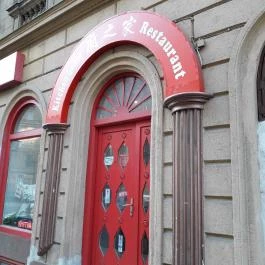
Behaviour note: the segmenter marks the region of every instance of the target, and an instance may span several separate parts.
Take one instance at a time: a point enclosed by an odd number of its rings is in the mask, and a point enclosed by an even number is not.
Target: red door
[[[95,168],[95,195],[93,217],[94,222],[92,231],[93,235],[92,240],[92,265],[148,265],[149,221],[150,159],[150,121],[147,122],[138,122],[105,128],[98,129],[98,135],[97,162]]]

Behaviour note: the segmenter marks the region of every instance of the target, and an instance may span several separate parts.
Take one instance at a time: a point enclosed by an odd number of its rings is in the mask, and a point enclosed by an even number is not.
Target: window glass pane
[[[111,191],[110,186],[106,183],[103,189],[102,194],[102,205],[105,211],[107,211],[111,203]]]
[[[127,145],[124,142],[119,149],[118,154],[118,158],[120,166],[124,169],[128,163],[129,158],[129,154]]]
[[[124,86],[124,79],[120,79],[115,82],[115,86],[118,98],[119,103],[122,107],[124,104],[124,95],[125,91]]]
[[[117,191],[116,198],[116,204],[120,212],[124,212],[123,211],[127,202],[128,196],[128,195],[127,191],[125,187],[122,182],[122,184],[119,187]]]
[[[151,98],[151,96],[149,88],[145,85],[143,86],[145,87],[140,87],[137,92],[137,93],[134,98],[132,102],[130,104],[130,111],[136,108],[137,107],[139,106],[137,105],[145,104],[145,101],[150,98]]]
[[[114,112],[113,111],[113,107],[112,103],[113,104],[111,100],[109,98],[103,97],[100,102],[100,106],[104,108],[105,110],[106,111],[110,113]]]
[[[125,103],[126,101],[125,105],[128,101],[129,102],[131,94],[131,92],[133,88],[134,84],[135,86],[136,77],[127,77],[125,80]]]
[[[149,248],[149,242],[146,232],[144,232],[144,234],[142,238],[141,245],[141,252],[144,265],[145,264],[146,264],[148,258]]]
[[[142,200],[143,200],[142,204],[144,212],[147,213],[149,208],[149,200],[150,196],[149,192],[150,194],[149,189],[147,183],[145,183],[145,184],[142,196],[143,196]]]
[[[112,113],[101,109],[99,108],[98,108],[96,116],[97,119],[106,118],[113,116],[112,115]]]
[[[143,150],[143,157],[145,166],[147,166],[150,160],[150,145],[147,138],[146,139],[144,143]]]
[[[96,119],[102,119],[106,118],[115,117],[121,114],[129,114],[132,112],[152,111],[151,110],[152,103],[150,90],[148,86],[145,81],[138,77],[123,77],[118,79],[111,84],[104,93],[97,108]]]
[[[42,121],[41,114],[38,108],[34,105],[33,105],[24,109],[20,115],[19,116],[16,123],[14,131],[16,133],[18,132],[31,130],[41,128],[42,126]]]
[[[101,251],[103,255],[104,257],[109,247],[109,235],[105,225],[104,225],[100,233],[99,240],[99,244]]]
[[[123,232],[120,227],[116,234],[114,240],[114,245],[116,253],[118,257],[121,257],[125,251],[125,237]]]
[[[131,110],[131,112],[137,112],[146,111],[150,111],[152,106],[152,102],[151,97],[147,99],[142,102],[141,101],[138,105],[134,106],[133,107]]]
[[[104,153],[104,164],[109,171],[109,167],[110,168],[114,161],[114,155],[113,150],[111,145],[109,144],[106,149]]]
[[[38,159],[40,142],[40,138],[32,138],[28,139],[13,141],[11,143],[9,165],[5,197],[3,219],[3,224],[31,230],[32,226],[32,220],[35,197],[35,192],[37,168]]]
[[[130,94],[129,103],[128,101],[129,105],[133,104],[133,100],[135,100],[135,99],[145,83],[144,81],[139,78],[136,78],[135,82]]]
[[[115,109],[115,107],[119,106],[119,104],[117,96],[114,91],[113,83],[106,91],[104,94],[105,96],[109,98],[109,100],[112,104],[114,107]]]

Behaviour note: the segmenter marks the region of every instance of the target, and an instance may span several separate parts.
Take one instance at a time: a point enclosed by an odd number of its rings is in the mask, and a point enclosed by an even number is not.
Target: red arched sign
[[[195,53],[189,42],[175,24],[167,19],[157,14],[148,12],[128,12],[111,18],[98,25],[85,36],[79,43],[64,66],[60,74],[54,87],[49,105],[46,123],[57,123],[66,122],[70,101],[78,82],[91,63],[103,52],[112,47],[128,43],[140,44],[150,50],[158,60],[163,70],[165,83],[164,94],[165,98],[179,93],[188,92],[204,92],[200,66]]]

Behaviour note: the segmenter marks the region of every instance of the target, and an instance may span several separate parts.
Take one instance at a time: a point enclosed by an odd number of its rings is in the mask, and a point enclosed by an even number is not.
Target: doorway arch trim
[[[159,62],[163,71],[165,86],[163,93],[165,99],[178,94],[193,92],[204,92],[201,69],[194,51],[189,42],[184,35],[173,22],[157,14],[145,11],[141,12],[129,12],[115,16],[105,21],[94,28],[81,40],[72,53],[62,70],[55,84],[50,101],[46,119],[46,123],[62,123],[66,122],[70,101],[77,85],[83,75],[88,68],[102,53],[111,48],[124,44],[137,44],[145,47],[153,53]]]

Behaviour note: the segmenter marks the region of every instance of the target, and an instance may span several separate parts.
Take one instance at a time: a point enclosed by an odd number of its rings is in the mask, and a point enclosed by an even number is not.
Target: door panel
[[[140,141],[139,164],[140,174],[139,195],[139,223],[138,227],[139,231],[138,233],[139,237],[138,242],[138,264],[144,264],[144,265],[148,264],[149,237],[149,219],[150,197],[150,151],[151,147],[150,142],[151,138],[150,137],[150,126],[148,125],[146,126],[140,126]]]
[[[149,211],[150,169],[150,122],[140,122],[127,125],[122,125],[98,129],[98,146],[97,161],[95,173],[95,189],[94,212],[93,217],[94,223],[93,227],[92,262],[93,265],[131,265],[142,264],[146,265],[148,263]]]

